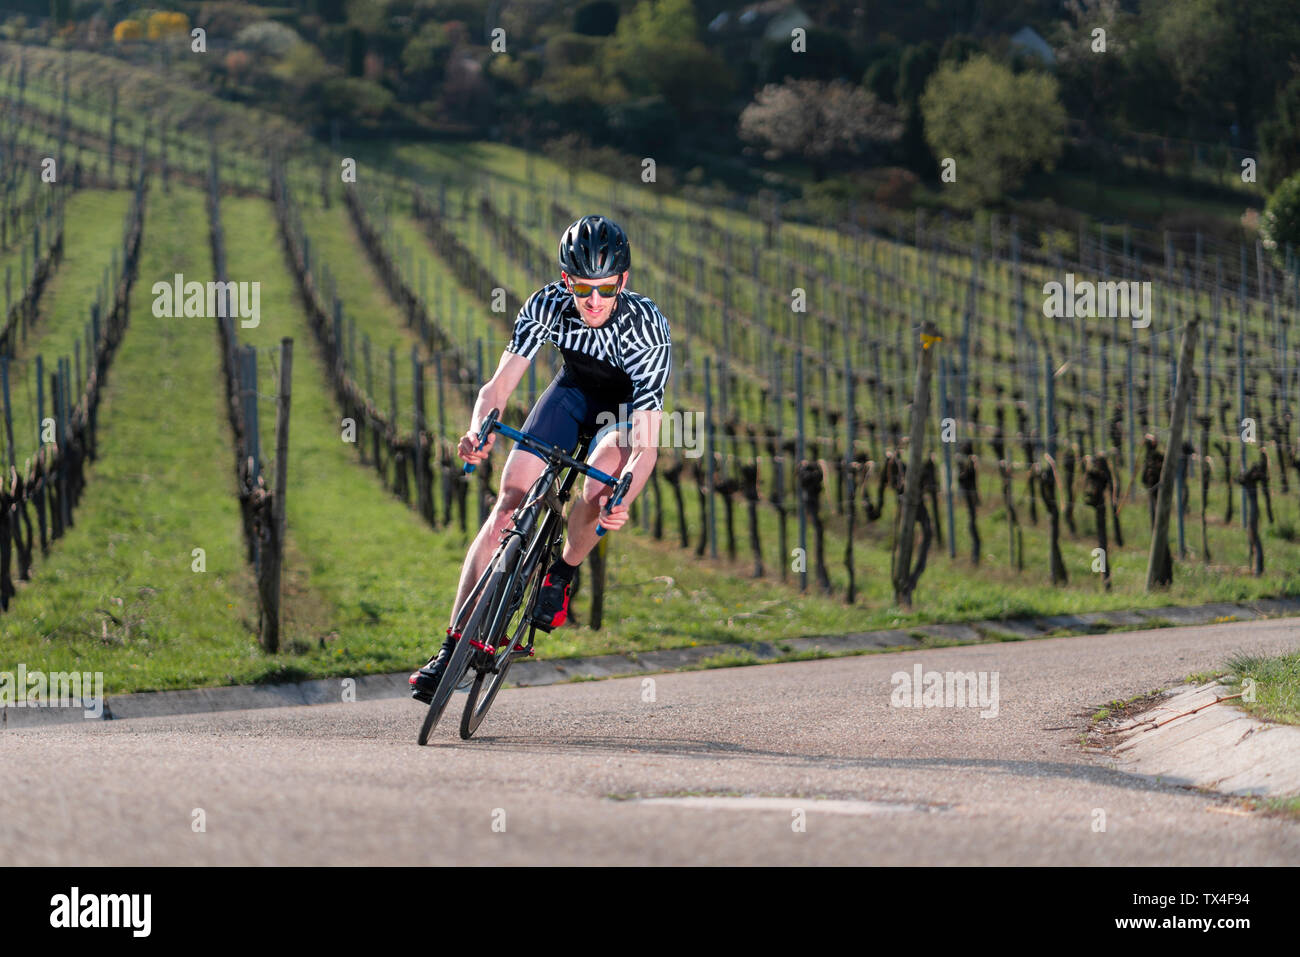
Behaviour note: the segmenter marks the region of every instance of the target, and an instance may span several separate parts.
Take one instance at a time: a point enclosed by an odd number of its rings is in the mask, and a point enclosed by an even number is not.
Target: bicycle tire
[[[536,599],[537,590],[535,583],[540,569],[544,569],[546,562],[539,560],[534,568],[528,571],[528,581],[524,587],[524,599],[506,615],[507,629],[513,633],[502,650],[497,652],[495,670],[480,669],[470,689],[462,715],[460,733],[461,739],[468,740],[478,729],[502,687],[523,633],[530,625],[529,614]],[[512,588],[516,584],[513,579],[506,584]],[[486,678],[487,684],[486,693],[483,687]],[[530,590],[529,584],[535,585]]]
[[[466,625],[438,685],[421,726],[417,741],[420,746],[426,745],[431,734],[436,727],[469,665],[472,639],[477,639],[500,585],[502,574],[502,561],[513,549],[518,549],[518,538],[512,538],[510,543],[494,557],[494,567]]]

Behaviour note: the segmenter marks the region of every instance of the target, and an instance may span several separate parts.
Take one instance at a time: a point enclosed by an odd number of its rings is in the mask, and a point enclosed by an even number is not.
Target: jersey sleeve
[[[530,360],[534,358],[543,342],[548,341],[550,337],[549,332],[555,318],[556,307],[548,293],[549,286],[535,291],[521,307],[516,319],[511,339],[505,350]]]
[[[629,336],[630,349],[624,358],[624,367],[633,384],[633,397],[631,405],[632,410],[662,410],[666,386],[671,372],[671,339],[667,321],[655,306],[650,305],[649,318],[633,335]]]

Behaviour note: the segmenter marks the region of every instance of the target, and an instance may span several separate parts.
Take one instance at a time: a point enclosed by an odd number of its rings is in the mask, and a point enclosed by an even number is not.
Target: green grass
[[[169,199],[156,190],[149,197],[140,275],[132,303],[130,325],[107,384],[99,417],[101,458],[89,471],[88,486],[72,530],[56,544],[1,621],[6,661],[52,670],[103,670],[106,691],[210,684],[214,675],[256,679],[266,667],[246,626],[256,618],[240,540],[240,526],[218,388],[218,361],[211,327],[192,320],[154,319],[147,290],[152,278],[182,272],[204,277],[208,271],[204,247],[194,243],[195,223],[203,223],[202,201],[196,192],[175,190]],[[191,571],[195,548],[206,550],[206,572]]]
[[[697,667],[703,670],[747,666],[761,663],[760,659],[751,651],[747,649],[740,649],[735,651],[724,652],[704,658],[699,662]]]
[[[355,324],[356,357],[355,378],[364,386],[366,382],[362,342],[369,335],[373,365],[373,398],[382,410],[389,411],[390,399],[388,354],[391,347],[395,352],[396,389],[398,423],[410,423],[413,404],[412,347],[417,345],[421,358],[429,357],[416,332],[408,327],[400,311],[388,295],[368,258],[346,210],[341,203],[332,204],[329,209],[310,203],[301,205],[302,222],[311,241],[319,282],[324,263],[328,263],[336,282],[345,317]],[[469,411],[454,389],[444,388],[445,414],[453,427],[468,421]],[[427,382],[426,416],[433,422],[438,422],[437,390],[429,375]]]
[[[230,244],[230,276],[262,282],[263,321],[257,329],[241,330],[241,339],[264,352],[274,349],[284,335],[295,340],[287,513],[290,644],[302,650],[292,658],[295,666],[315,676],[397,670],[421,662],[442,632],[467,542],[457,533],[437,535],[415,513],[385,489],[373,469],[359,464],[355,447],[343,441],[340,414],[325,380],[323,365],[282,252],[267,255],[252,244]],[[222,220],[228,235],[267,235],[275,230],[271,204],[256,199],[226,199],[222,205]],[[260,403],[264,445],[274,433],[273,402]],[[268,364],[262,387],[266,395],[275,391]]]
[[[1195,213],[1201,216],[1215,216],[1227,226],[1235,225],[1247,205],[1260,205],[1265,197],[1258,194],[1254,196],[1243,195],[1239,202],[1190,196],[1176,189],[1114,183],[1098,183],[1080,174],[1057,172],[1039,177],[1034,184],[1036,195],[1053,199],[1069,208],[1086,209],[1092,215],[1100,218],[1145,219],[1153,222],[1162,216],[1177,213]]]
[[[1246,678],[1253,681],[1254,702],[1239,698],[1237,703],[1257,717],[1267,721],[1290,724],[1300,724],[1300,650],[1286,654],[1274,656],[1238,654],[1227,660],[1225,667],[1232,672],[1233,678],[1227,686],[1234,693],[1247,691]]]
[[[67,357],[75,375],[74,344],[80,342],[83,380],[87,372],[85,326],[90,320],[90,309],[103,280],[105,266],[111,268],[113,249],[119,246],[131,194],[125,191],[84,190],[72,195],[66,203],[67,232],[63,259],[41,296],[37,318],[26,339],[20,341],[10,365],[10,393],[17,458],[19,462],[36,451],[39,426],[36,405],[36,355],[43,355],[45,376],[44,389],[45,413],[50,414],[49,376],[59,356]],[[147,295],[147,288],[138,294]]]
[[[1267,813],[1291,819],[1300,822],[1300,797],[1256,799],[1259,808]]]

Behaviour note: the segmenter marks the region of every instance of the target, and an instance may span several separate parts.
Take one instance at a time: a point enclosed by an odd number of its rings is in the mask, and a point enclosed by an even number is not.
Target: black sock
[[[578,566],[567,564],[561,556],[554,562],[549,571],[550,575],[554,581],[566,582],[570,582]]]

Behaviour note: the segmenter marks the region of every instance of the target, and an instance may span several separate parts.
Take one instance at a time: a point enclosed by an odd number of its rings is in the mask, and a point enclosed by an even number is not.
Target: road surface
[[[1300,647],[1300,619],[1268,621],[969,646],[654,676],[503,691],[475,740],[460,742],[450,708],[430,747],[415,746],[422,706],[397,699],[100,722],[0,732],[6,780],[0,802],[0,860],[12,864],[408,864],[766,864],[1294,865],[1300,863],[1300,824],[1237,811],[1224,799],[1121,773],[1080,747],[1080,736],[1098,704],[1178,684],[1190,673],[1217,669],[1234,650],[1273,653]],[[925,672],[983,672],[990,697],[997,674],[997,706],[951,707],[900,707],[898,672],[912,676],[917,665]]]

